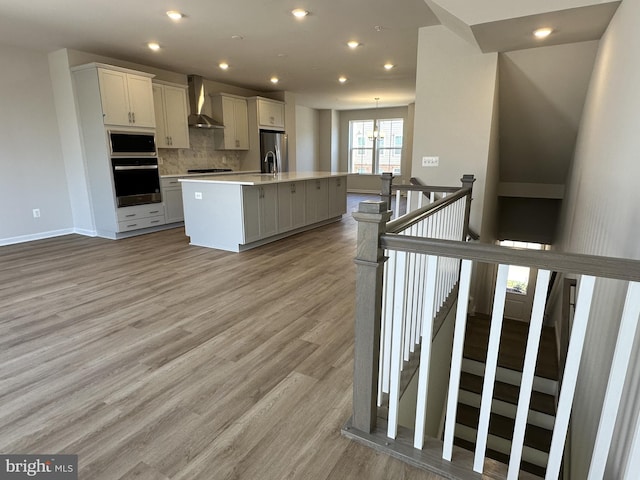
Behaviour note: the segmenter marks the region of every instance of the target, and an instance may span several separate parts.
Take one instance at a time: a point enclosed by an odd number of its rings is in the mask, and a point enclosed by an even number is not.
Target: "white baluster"
[[[503,264],[499,264],[498,269],[494,298],[494,303],[491,321],[483,386],[478,429],[474,459],[474,465],[473,469],[475,472],[482,473],[484,464],[489,425],[495,378],[497,367],[499,346],[503,320],[509,265]]]
[[[638,415],[635,422],[633,438],[630,450],[628,454],[626,464],[622,471],[622,476],[621,480],[637,480],[640,476],[640,415]]]
[[[528,337],[516,416],[507,479],[512,480],[517,480],[519,473],[531,396],[532,392],[539,346],[542,329],[546,299],[550,276],[550,270],[539,270],[538,272]]]
[[[545,477],[546,480],[553,480],[558,478],[563,455],[566,437],[575,390],[576,382],[590,310],[595,281],[595,277],[583,275],[580,282],[573,323],[560,393]]]
[[[399,190],[396,191],[395,208],[395,218],[397,218],[402,215],[400,212],[400,205],[401,195]]]
[[[624,308],[620,324],[607,387],[589,471],[588,480],[594,480],[603,478],[614,430],[615,422],[622,396],[624,384],[632,351],[633,344],[640,315],[640,283],[634,282],[629,284]]]
[[[386,334],[384,340],[384,359],[385,373],[383,379],[383,393],[389,393],[390,389],[391,365],[391,347],[393,332],[393,315],[395,291],[395,275],[397,251],[388,251],[388,259],[386,263],[387,271],[385,286],[385,307],[384,312],[385,330]]]
[[[395,287],[396,293],[394,300],[393,317],[393,329],[391,351],[391,373],[389,399],[388,430],[387,435],[391,438],[395,438],[397,434],[398,410],[400,395],[400,380],[402,364],[403,347],[404,307],[403,298],[406,263],[406,252],[398,251],[396,255],[396,283]]]
[[[416,410],[416,415],[414,435],[414,447],[418,449],[423,448],[427,401],[428,393],[428,383],[431,353],[431,340],[433,327],[435,296],[435,286],[438,263],[438,257],[429,254],[427,262],[427,274],[425,298],[424,312],[422,329],[424,333],[424,340],[421,347]]]
[[[443,451],[443,459],[450,461],[452,457],[457,405],[463,353],[470,284],[472,266],[473,264],[471,260],[462,260],[455,326],[450,378],[448,392]]]

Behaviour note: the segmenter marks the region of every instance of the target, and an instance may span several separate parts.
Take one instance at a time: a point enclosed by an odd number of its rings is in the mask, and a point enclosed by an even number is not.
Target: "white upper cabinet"
[[[156,140],[158,148],[189,148],[188,112],[187,108],[186,91],[186,87],[169,85],[165,84],[153,83],[153,94],[155,111],[156,135]]]
[[[257,101],[258,117],[258,123],[260,128],[264,128],[280,130],[284,130],[285,124],[285,109],[284,103],[277,101],[258,97]]]
[[[221,122],[226,127],[215,131],[216,149],[223,150],[249,150],[248,117],[247,102],[245,98],[226,94],[221,94],[212,97],[212,104],[213,118]]]
[[[103,115],[104,125],[112,125],[146,127],[155,127],[155,118],[151,76],[128,73],[118,70],[98,68],[98,74]]]

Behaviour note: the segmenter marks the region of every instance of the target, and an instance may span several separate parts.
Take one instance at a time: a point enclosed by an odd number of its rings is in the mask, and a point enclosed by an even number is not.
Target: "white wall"
[[[415,120],[411,175],[430,185],[459,185],[462,174],[473,174],[476,178],[474,189],[470,226],[481,235],[481,229],[487,167],[491,153],[492,123],[495,104],[497,73],[497,54],[484,54],[444,26],[422,27],[419,34],[416,86]],[[439,167],[421,167],[422,156],[439,156]]]
[[[73,220],[68,194],[67,182],[59,135],[47,54],[24,49],[0,45],[0,61],[5,67],[0,78],[0,180],[0,245],[72,232]],[[40,208],[41,218],[34,219],[32,213],[33,208]]]
[[[297,105],[295,109],[296,115],[296,143],[297,171],[301,172],[321,170],[320,165],[320,116],[317,110],[303,106]]]
[[[640,259],[640,190],[637,185],[640,174],[640,92],[640,57],[634,45],[640,44],[640,32],[637,27],[637,20],[640,16],[640,1],[623,1],[601,41],[586,101],[577,143],[574,162],[567,191],[561,244],[564,249],[575,252]],[[611,301],[621,299],[626,291],[619,283],[609,282],[597,289],[591,320],[586,339],[573,414],[578,421],[573,422],[572,447],[572,478],[586,478],[585,470],[590,458],[619,322],[619,311],[609,307]],[[629,429],[640,409],[640,397],[637,390],[640,379],[640,356],[636,338],[631,372],[627,379],[622,415],[617,422],[616,433],[604,478],[622,478],[621,472],[629,443]],[[638,478],[640,472],[636,472],[629,478]]]

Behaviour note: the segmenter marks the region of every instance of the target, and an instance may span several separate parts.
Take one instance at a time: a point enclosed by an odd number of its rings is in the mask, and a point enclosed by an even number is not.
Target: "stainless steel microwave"
[[[155,138],[155,134],[146,132],[133,132],[109,130],[108,133],[111,157],[132,156],[156,156],[157,152]]]

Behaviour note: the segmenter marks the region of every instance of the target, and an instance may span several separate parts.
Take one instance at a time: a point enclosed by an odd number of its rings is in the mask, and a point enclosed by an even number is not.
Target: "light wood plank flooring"
[[[78,453],[81,480],[123,479],[186,480],[381,479],[427,480],[439,478],[340,437],[340,428],[350,415],[353,339],[355,223],[349,214],[340,222],[240,254],[189,246],[182,228],[116,241],[74,235],[0,248],[0,453]],[[362,197],[350,196],[350,212]]]

